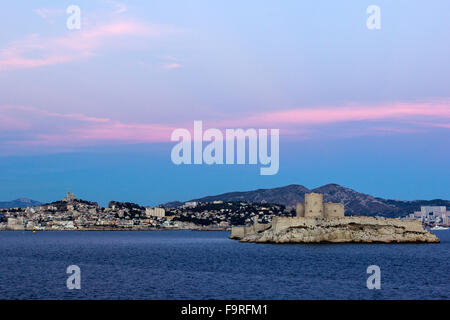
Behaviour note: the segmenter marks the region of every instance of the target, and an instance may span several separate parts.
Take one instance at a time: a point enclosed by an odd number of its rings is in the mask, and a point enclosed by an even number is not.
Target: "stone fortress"
[[[407,221],[389,218],[379,218],[364,216],[345,216],[345,209],[343,204],[339,203],[323,202],[323,194],[310,193],[305,195],[305,203],[296,203],[296,217],[274,217],[271,223],[265,224],[258,223],[258,216],[253,217],[253,224],[249,226],[233,226],[230,238],[246,242],[291,243],[347,242],[380,242],[384,243],[399,242],[439,242],[438,237],[424,229],[420,221]]]
[[[340,203],[333,203],[331,202],[323,203],[323,194],[314,193],[305,194],[305,203],[297,203],[296,210],[296,217],[317,218],[335,218],[344,217],[344,205]]]

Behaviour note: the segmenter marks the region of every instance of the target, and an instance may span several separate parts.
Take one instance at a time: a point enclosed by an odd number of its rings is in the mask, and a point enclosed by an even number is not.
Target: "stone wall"
[[[268,229],[273,225],[271,224],[262,224],[258,223],[258,218],[256,215],[253,220],[253,224],[249,226],[234,226],[232,227],[232,231],[230,237],[232,239],[240,239],[248,235],[256,234],[264,231]]]
[[[303,203],[297,203],[296,208],[296,216],[299,217],[304,217],[305,215],[305,209]]]
[[[232,230],[230,237],[232,239],[241,239],[245,237],[245,226],[234,226],[233,225]]]
[[[414,232],[421,232],[423,228],[420,220],[403,220],[392,218],[379,218],[363,216],[348,216],[350,217],[331,218],[317,219],[313,217],[275,217],[272,221],[272,228],[276,233],[291,227],[306,227],[310,228],[318,226],[332,226],[350,224],[380,225],[380,223],[396,227],[403,228],[407,231]]]

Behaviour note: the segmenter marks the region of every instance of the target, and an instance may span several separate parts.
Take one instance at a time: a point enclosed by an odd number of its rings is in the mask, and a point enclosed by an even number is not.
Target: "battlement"
[[[297,203],[296,210],[296,217],[315,218],[337,218],[344,217],[344,211],[345,213],[344,205],[340,203],[333,203],[331,202],[323,203],[323,194],[315,193],[305,194],[305,203]]]
[[[255,219],[252,226],[233,226],[230,238],[246,242],[275,243],[308,243],[331,242],[337,243],[346,242],[377,242],[388,243],[411,242],[439,242],[438,238],[423,228],[420,220],[403,220],[391,218],[381,218],[365,216],[344,216],[344,205],[340,203],[323,202],[323,195],[315,193],[305,194],[305,203],[298,203],[296,207],[296,217],[285,217],[277,216],[273,218],[271,223],[262,225]]]
[[[253,224],[249,226],[233,226],[232,228],[232,232],[230,238],[235,239],[240,239],[246,236],[246,235],[259,233],[264,231],[272,226],[272,224],[260,224],[258,221],[258,216],[253,217]]]
[[[235,239],[241,239],[248,235],[257,234],[271,228],[275,233],[290,227],[302,227],[320,224],[322,220],[336,220],[339,218],[344,218],[344,205],[340,203],[333,203],[331,202],[323,203],[323,194],[315,193],[305,194],[305,203],[297,203],[296,208],[296,217],[274,217],[271,224],[259,224],[256,216],[254,217],[252,226],[233,226],[230,238]]]

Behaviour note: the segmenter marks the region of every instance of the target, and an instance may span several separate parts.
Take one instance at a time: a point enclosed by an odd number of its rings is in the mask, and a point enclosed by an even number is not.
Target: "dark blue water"
[[[7,299],[450,299],[450,230],[435,232],[441,240],[441,244],[352,244],[280,245],[242,243],[228,239],[229,232],[162,231],[158,232],[69,232],[0,232],[0,299]],[[69,290],[66,286],[66,267],[75,264],[81,268],[81,290]],[[369,265],[378,265],[381,269],[381,290],[368,290],[366,286],[366,270]]]

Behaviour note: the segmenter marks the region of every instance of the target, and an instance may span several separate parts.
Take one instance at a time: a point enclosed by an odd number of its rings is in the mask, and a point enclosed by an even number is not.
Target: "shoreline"
[[[310,217],[298,216],[288,218],[278,217],[274,218],[271,224],[259,224],[257,220],[250,226],[237,226],[232,228],[232,232],[229,238],[243,242],[270,243],[423,243],[439,243],[440,241],[436,235],[430,231],[425,229],[419,221],[403,221],[395,219],[386,218],[364,217]]]
[[[203,231],[201,232],[210,231],[231,231],[231,228],[208,228],[204,229],[188,228],[147,228],[137,229],[111,228],[99,229],[97,228],[93,229],[87,228],[85,229],[53,229],[35,230],[35,231],[28,229],[4,229],[0,230],[0,232],[5,231],[13,231],[11,232],[18,231],[35,233],[42,232],[65,231],[77,231],[75,232],[82,231],[80,232],[91,231],[93,232],[98,231],[181,231],[185,230],[190,231]]]

